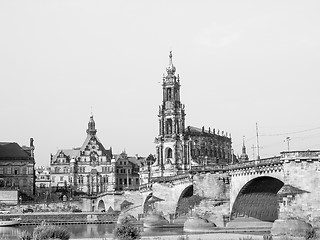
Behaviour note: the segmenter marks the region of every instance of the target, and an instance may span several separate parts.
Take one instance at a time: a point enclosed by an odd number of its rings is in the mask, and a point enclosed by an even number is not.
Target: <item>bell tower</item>
[[[90,118],[88,125],[88,129],[86,130],[87,134],[93,136],[95,135],[97,131],[95,127],[95,122],[93,118],[93,115],[91,115]]]
[[[185,170],[188,164],[185,160],[184,132],[185,128],[185,113],[184,106],[180,100],[180,82],[179,75],[175,74],[176,70],[172,60],[172,53],[170,50],[169,59],[169,65],[166,69],[167,74],[163,76],[162,91],[163,89],[163,98],[162,103],[159,107],[159,134],[155,141],[157,150],[157,160],[153,166],[157,165],[160,167],[162,175],[173,175],[178,174],[177,172],[181,170]]]

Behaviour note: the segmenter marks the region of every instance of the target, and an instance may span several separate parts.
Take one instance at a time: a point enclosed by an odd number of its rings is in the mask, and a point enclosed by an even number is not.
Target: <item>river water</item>
[[[113,236],[113,231],[116,225],[117,224],[71,224],[69,225],[63,225],[71,232],[71,238],[101,238],[105,237],[112,238]],[[19,233],[25,230],[31,233],[36,226],[30,226],[3,227],[0,227],[0,240],[18,240]],[[141,226],[142,235],[147,236],[171,235],[183,234],[183,228],[178,228],[144,229]]]

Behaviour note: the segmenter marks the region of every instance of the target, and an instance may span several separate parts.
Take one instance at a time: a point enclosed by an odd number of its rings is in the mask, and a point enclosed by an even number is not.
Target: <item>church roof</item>
[[[215,132],[215,129],[209,130],[204,129],[204,127],[200,128],[192,126],[189,126],[185,128],[185,131],[186,135],[196,135],[203,134],[210,135],[218,137],[231,138],[225,131],[225,133],[222,131],[220,136],[219,131],[218,129],[218,132]]]
[[[13,142],[0,142],[0,158],[4,159],[5,158],[24,158],[28,159],[31,157],[27,154],[28,153],[21,148],[17,143]]]

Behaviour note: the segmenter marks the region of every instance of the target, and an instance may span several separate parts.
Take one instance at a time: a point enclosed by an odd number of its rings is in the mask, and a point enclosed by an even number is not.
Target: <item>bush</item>
[[[313,228],[306,230],[305,239],[308,240],[316,239],[317,238],[315,229]]]
[[[180,236],[179,235],[178,240],[189,240],[189,239],[188,235],[184,236]]]
[[[24,230],[25,231],[20,232],[19,235],[19,240],[31,240],[32,239],[32,235],[28,232]]]
[[[246,236],[242,238],[240,236],[239,240],[253,240],[253,237],[251,236]]]
[[[140,230],[132,224],[132,223],[129,217],[123,218],[117,226],[114,232],[114,236],[116,239],[123,240],[131,240],[140,239],[141,237]]]
[[[272,235],[270,234],[264,234],[263,236],[263,240],[272,240]]]
[[[33,232],[33,239],[36,240],[43,240],[48,239],[55,238],[63,240],[69,240],[70,236],[70,234],[66,228],[59,226],[51,225],[47,225],[44,221],[43,223],[35,228]]]

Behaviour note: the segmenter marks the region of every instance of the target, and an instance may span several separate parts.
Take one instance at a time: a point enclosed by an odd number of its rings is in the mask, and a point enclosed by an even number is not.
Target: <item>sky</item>
[[[155,153],[154,139],[158,134],[158,108],[162,100],[162,77],[169,62],[169,50],[173,51],[173,61],[181,80],[181,100],[186,110],[186,125],[209,128],[232,133],[234,154],[241,154],[243,135],[249,158],[255,158],[257,154],[257,128],[261,157],[271,157],[289,149],[285,138],[290,137],[289,150],[320,150],[320,98],[319,89],[320,71],[320,28],[319,1],[254,1],[213,1],[163,0],[159,1],[141,0],[132,1],[76,0],[1,0],[0,8],[0,141],[16,142],[22,145],[29,145],[29,138],[34,138],[36,165],[49,165],[50,153],[55,154],[58,149],[68,149],[81,146],[86,137],[86,131],[91,112],[94,116],[98,137],[106,148],[112,147],[114,153],[125,151],[130,155],[146,156]]]

